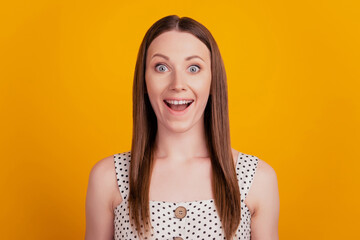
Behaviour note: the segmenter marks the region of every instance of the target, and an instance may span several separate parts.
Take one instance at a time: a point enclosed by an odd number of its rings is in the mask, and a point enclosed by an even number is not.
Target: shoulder
[[[251,188],[248,195],[247,200],[252,206],[254,214],[260,210],[270,208],[274,208],[274,207],[278,208],[279,202],[278,184],[277,175],[273,167],[269,164],[263,160],[256,158],[258,159],[258,163]]]
[[[252,186],[249,191],[248,195],[245,201],[249,208],[251,213],[251,235],[252,239],[279,239],[278,234],[278,228],[280,204],[278,186],[277,175],[274,169],[266,162],[258,158],[258,165],[254,177],[253,181]]]
[[[114,159],[114,155],[111,155],[100,160],[94,164],[90,172],[90,178],[93,180],[97,180],[102,181],[115,178],[113,177],[115,176],[111,174],[115,174]]]
[[[264,195],[275,194],[274,189],[277,188],[278,183],[277,182],[277,175],[275,171],[272,166],[263,160],[258,158],[257,157],[258,162],[256,171],[255,173],[253,182],[252,187],[250,190],[253,194],[254,195],[258,196],[258,200],[266,196]],[[249,194],[250,196],[250,191]]]
[[[86,197],[86,228],[85,239],[109,239],[113,237],[113,230],[112,226],[113,220],[113,205],[116,186],[117,188],[114,164],[114,156],[109,156],[100,160],[94,164],[90,172]]]
[[[102,198],[102,201],[106,201],[112,211],[114,199],[117,189],[117,182],[115,168],[114,163],[114,159],[115,155],[111,155],[100,160],[94,164],[90,172],[89,177],[89,183],[88,190],[94,193],[97,197]]]
[[[270,180],[270,181],[272,184],[277,183],[274,181],[277,181],[277,175],[275,171],[272,166],[263,160],[259,159],[258,158],[258,163],[256,177],[259,180],[263,180],[260,182],[262,182]]]

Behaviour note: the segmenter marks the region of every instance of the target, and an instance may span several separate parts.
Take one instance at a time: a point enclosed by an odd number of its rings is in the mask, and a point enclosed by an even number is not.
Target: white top
[[[225,239],[220,219],[215,206],[214,199],[180,202],[152,201],[149,202],[152,231],[149,238],[143,239],[163,240],[184,239]],[[128,203],[129,185],[129,170],[131,155],[130,151],[113,155],[117,180],[119,188],[123,201],[114,210],[114,240],[126,240],[139,239],[130,224]],[[244,201],[250,189],[259,160],[257,157],[239,152],[236,167],[236,171],[240,190],[241,200],[241,220],[234,239],[241,240],[250,240],[250,230],[251,216],[250,211]],[[182,214],[179,218],[179,210],[183,210]]]

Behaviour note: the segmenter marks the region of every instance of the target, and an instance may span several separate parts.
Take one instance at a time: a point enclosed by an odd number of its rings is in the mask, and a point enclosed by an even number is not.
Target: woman
[[[230,142],[226,77],[224,65],[217,45],[210,32],[201,24],[190,18],[171,15],[159,20],[148,30],[141,44],[136,64],[133,91],[133,135],[131,151],[112,155],[98,162],[91,170],[86,202],[86,240],[95,239],[249,239],[278,239],[279,198],[276,173],[270,165],[254,156],[239,152],[231,148]]]

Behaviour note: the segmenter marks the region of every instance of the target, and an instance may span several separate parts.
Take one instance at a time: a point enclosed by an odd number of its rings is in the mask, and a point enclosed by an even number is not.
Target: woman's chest
[[[158,200],[170,202],[180,202],[207,199],[213,198],[211,178],[211,171],[212,171],[210,162],[203,162],[190,166],[186,165],[182,166],[173,166],[155,165],[152,174],[150,183],[149,196],[149,200]]]

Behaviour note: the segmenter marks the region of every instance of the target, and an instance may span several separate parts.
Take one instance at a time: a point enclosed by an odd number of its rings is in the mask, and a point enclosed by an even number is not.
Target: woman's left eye
[[[200,67],[196,65],[192,65],[192,67],[191,65],[189,69],[190,71],[191,72],[198,72],[200,69]]]

